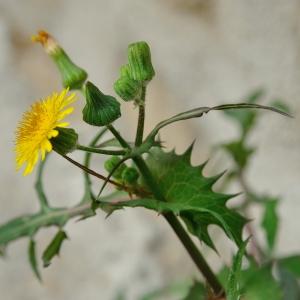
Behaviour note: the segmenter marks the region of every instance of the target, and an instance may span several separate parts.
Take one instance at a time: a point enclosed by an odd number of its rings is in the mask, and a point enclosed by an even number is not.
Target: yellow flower
[[[16,132],[15,150],[16,156],[16,165],[18,171],[25,163],[27,165],[24,171],[24,176],[31,173],[38,160],[40,155],[42,160],[44,160],[46,153],[52,150],[51,138],[56,136],[60,133],[54,128],[59,127],[65,127],[69,125],[67,122],[62,122],[63,119],[73,111],[74,107],[66,107],[70,104],[75,101],[75,93],[68,95],[68,89],[64,89],[62,92],[53,94],[36,102],[32,105],[30,110],[24,113],[23,117],[18,126]]]

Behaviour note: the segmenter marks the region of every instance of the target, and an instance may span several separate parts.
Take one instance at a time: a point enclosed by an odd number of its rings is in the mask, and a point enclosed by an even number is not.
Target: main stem
[[[172,212],[168,212],[163,214],[165,218],[176,234],[182,243],[199,270],[205,278],[212,289],[216,295],[221,296],[225,296],[225,292],[217,277],[215,275],[198,249],[186,231],[176,217]],[[145,162],[141,156],[137,156],[132,158],[138,168],[143,176],[146,183],[150,189],[156,199],[161,201],[166,202],[166,200],[159,186],[153,177],[151,172]],[[143,139],[143,134],[145,114],[144,107],[142,108],[140,104],[139,124],[138,122],[136,141],[134,145],[139,146]],[[126,142],[116,129],[111,125],[109,125],[108,128],[124,148],[131,149],[130,145]],[[144,98],[145,96],[145,90],[144,92]]]
[[[139,106],[139,112],[137,129],[136,133],[135,146],[138,146],[142,144],[143,140],[144,127],[145,117],[145,104],[146,90],[146,86],[142,87],[142,93]]]
[[[217,278],[196,246],[181,224],[173,213],[170,212],[163,214],[165,218],[176,234],[182,243],[192,259],[211,287],[216,295],[224,296],[225,294],[224,290],[222,286]],[[148,186],[151,190],[155,198],[161,201],[166,201],[165,197],[161,192],[159,187],[155,181],[148,167],[142,158],[138,157],[132,159],[135,163],[141,172]]]

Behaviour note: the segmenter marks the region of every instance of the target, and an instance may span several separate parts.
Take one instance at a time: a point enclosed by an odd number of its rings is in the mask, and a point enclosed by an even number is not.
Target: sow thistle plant
[[[42,258],[44,267],[49,266],[53,257],[59,253],[62,244],[67,237],[63,227],[69,220],[75,217],[83,219],[94,216],[99,209],[109,215],[125,207],[143,207],[159,213],[171,227],[202,275],[204,282],[196,281],[182,294],[182,299],[282,299],[285,292],[280,276],[274,275],[274,263],[280,261],[280,272],[285,272],[297,282],[295,275],[300,275],[300,262],[298,256],[276,259],[271,254],[274,247],[278,219],[276,212],[277,199],[258,195],[247,187],[243,174],[253,150],[247,146],[246,139],[257,118],[257,110],[262,109],[289,116],[287,112],[278,108],[258,104],[259,93],[252,95],[246,103],[227,104],[210,107],[200,107],[180,113],[158,123],[148,135],[144,134],[146,95],[147,86],[155,75],[149,45],[142,41],[128,45],[128,60],[120,69],[120,74],[114,85],[114,90],[121,100],[132,103],[139,112],[135,141],[127,141],[113,125],[114,121],[121,117],[120,102],[113,96],[105,94],[100,88],[88,80],[87,72],[73,63],[69,56],[52,36],[41,30],[32,40],[41,44],[57,66],[62,78],[64,89],[34,103],[24,115],[16,130],[15,150],[17,170],[24,168],[23,175],[29,175],[38,164],[36,184],[35,186],[41,209],[37,213],[18,217],[0,226],[0,247],[4,250],[9,243],[22,237],[29,237],[29,261],[36,276],[41,280],[41,275],[35,247],[35,235],[42,227],[53,226],[58,227],[58,232],[43,253]],[[233,180],[239,180],[244,188],[245,198],[243,205],[234,209],[227,206],[227,202],[237,195],[214,191],[213,186],[224,173],[207,178],[203,174],[205,163],[199,166],[191,166],[192,145],[182,154],[178,154],[174,151],[166,152],[158,135],[161,129],[173,123],[189,119],[202,117],[212,111],[223,111],[241,126],[241,139],[219,146],[230,154],[235,164],[234,169],[223,182],[226,186]],[[44,190],[43,179],[44,167],[47,157],[51,152],[55,152],[83,171],[84,187],[83,197],[75,207],[59,208],[50,206]],[[219,274],[214,273],[201,253],[199,248],[191,238],[191,234],[217,252],[215,244],[208,230],[209,225],[218,225],[239,248],[231,267],[224,267]],[[77,132],[66,123],[66,117],[73,112],[72,103],[78,98],[77,93],[82,93],[86,102],[81,114],[84,122],[94,127],[99,127],[99,132],[88,145],[80,145]],[[269,247],[267,251],[259,246],[251,235],[251,223],[244,213],[252,202],[263,204],[265,211],[263,226],[266,232]],[[106,155],[107,159],[104,164],[107,174],[100,174],[96,167],[91,166],[91,155]],[[84,162],[74,161],[69,154],[73,151],[85,151]],[[248,243],[256,246],[259,258],[245,249]],[[108,183],[116,188],[111,194],[103,196],[103,191]],[[97,184],[98,194],[93,193],[91,176],[98,178]],[[242,270],[242,262],[244,255],[248,262],[247,268]],[[161,294],[158,291],[146,299],[153,299]],[[106,132],[111,132],[111,138],[105,140]]]

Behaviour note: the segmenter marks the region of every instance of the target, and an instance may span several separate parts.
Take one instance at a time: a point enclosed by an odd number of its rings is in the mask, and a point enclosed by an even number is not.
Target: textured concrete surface
[[[113,93],[112,85],[117,76],[119,66],[125,61],[127,43],[143,39],[150,43],[157,75],[149,87],[147,112],[149,116],[146,126],[147,131],[158,121],[174,113],[194,107],[239,101],[252,89],[263,86],[266,90],[266,103],[275,97],[284,98],[292,108],[296,118],[291,121],[275,115],[265,113],[251,139],[259,148],[248,174],[250,184],[258,190],[284,196],[280,206],[281,224],[278,253],[297,252],[300,247],[297,230],[299,209],[300,142],[299,138],[300,52],[300,0],[294,0],[229,0],[149,1],[129,0],[91,1],[51,0],[0,0],[0,147],[1,151],[0,162],[0,223],[22,213],[34,211],[38,207],[32,185],[35,176],[24,177],[14,171],[13,141],[15,127],[23,111],[36,99],[60,88],[60,81],[55,67],[39,47],[30,43],[29,36],[38,29],[44,28],[53,33],[76,62],[87,69],[92,80],[108,93]],[[154,214],[137,209],[120,212],[106,220],[104,214],[80,223],[72,222],[66,227],[70,240],[64,244],[60,257],[47,269],[43,270],[43,285],[39,284],[33,276],[26,259],[27,241],[22,239],[9,247],[7,260],[0,260],[0,284],[1,298],[10,300],[27,299],[71,299],[78,300],[111,299],[123,288],[129,299],[137,300],[139,295],[169,282],[196,275],[196,271],[183,249],[163,220]],[[235,136],[238,132],[220,113],[214,113],[200,120],[175,125],[161,133],[170,148],[175,145],[180,152],[197,136],[196,151],[193,158],[196,164],[210,157],[211,145]],[[54,205],[71,205],[77,202],[81,189],[81,174],[66,162],[53,155],[48,168],[47,191]],[[216,267],[223,261],[227,261],[234,247],[221,237],[216,244],[224,253],[221,258],[208,251],[209,261]],[[130,137],[134,132],[136,111],[129,105],[123,105],[123,115],[129,115],[120,125],[124,134]],[[80,123],[81,101],[71,122],[80,133],[82,142],[87,142],[94,130]],[[55,233],[53,228],[38,233],[39,254]],[[223,156],[211,160],[209,168],[213,169],[218,160],[220,170],[229,165]]]

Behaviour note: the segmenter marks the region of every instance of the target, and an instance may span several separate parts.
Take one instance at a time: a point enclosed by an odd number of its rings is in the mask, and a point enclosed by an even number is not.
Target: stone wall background
[[[146,40],[151,46],[157,75],[149,87],[146,130],[148,130],[158,121],[177,112],[194,107],[239,101],[254,88],[263,87],[266,91],[265,104],[274,97],[284,99],[291,107],[296,118],[291,121],[276,115],[265,113],[251,139],[259,148],[248,173],[249,182],[258,190],[284,196],[280,207],[281,224],[278,252],[282,254],[296,252],[300,246],[298,235],[300,201],[299,117],[300,103],[300,0],[226,0],[151,0],[147,1],[131,0],[90,1],[52,0],[0,0],[0,143],[1,147],[0,164],[0,223],[16,215],[31,212],[38,208],[32,187],[34,176],[23,177],[14,170],[13,140],[15,127],[23,111],[36,99],[60,88],[59,76],[54,66],[38,45],[31,44],[29,36],[44,27],[57,38],[75,61],[89,71],[90,79],[108,93],[113,93],[112,85],[117,76],[119,67],[125,60],[127,46],[131,41]],[[43,285],[39,284],[33,276],[26,258],[27,240],[20,240],[9,247],[7,260],[0,260],[0,282],[1,298],[14,300],[57,299],[91,300],[98,299],[113,299],[117,292],[124,288],[129,299],[136,299],[145,292],[173,281],[197,274],[185,252],[163,220],[154,214],[139,209],[120,212],[106,220],[104,214],[80,223],[72,222],[66,227],[70,240],[63,245],[61,256],[47,269],[43,270]],[[161,132],[169,147],[176,145],[178,152],[182,151],[197,136],[193,163],[199,163],[209,158],[212,144],[229,139],[237,134],[237,129],[218,112],[199,120],[177,124]],[[81,191],[81,174],[59,157],[52,156],[47,177],[47,192],[55,205],[73,205]],[[221,235],[216,245],[225,252],[220,258],[203,247],[209,257],[209,261],[217,268],[221,261],[227,262],[235,247]],[[136,111],[129,105],[123,105],[123,114],[131,116],[119,123],[123,133],[129,137],[134,133]],[[71,121],[82,137],[82,142],[87,142],[94,132],[87,126],[82,126],[79,119],[83,102],[77,101],[77,112]],[[51,228],[38,233],[39,252],[45,247],[55,232]],[[213,157],[206,172],[225,169],[228,163],[221,157]],[[260,211],[253,211],[253,218],[258,216]]]

